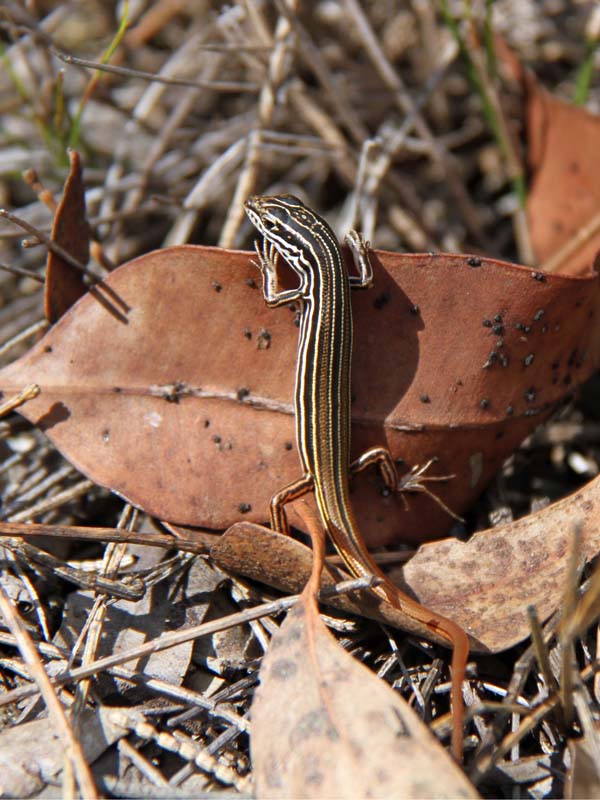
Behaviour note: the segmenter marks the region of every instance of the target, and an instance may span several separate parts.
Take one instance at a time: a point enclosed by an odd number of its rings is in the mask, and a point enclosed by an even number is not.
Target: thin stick
[[[0,418],[5,416],[21,406],[28,401],[38,396],[41,390],[38,384],[28,384],[22,391],[8,399],[0,405]]]
[[[80,743],[74,734],[63,707],[47,674],[33,642],[21,621],[4,589],[0,586],[0,610],[11,632],[17,641],[19,650],[33,677],[48,709],[55,730],[61,739],[66,755],[72,765],[83,798],[96,798],[98,794]]]
[[[4,209],[0,209],[0,217],[4,218],[36,237],[41,243],[45,244],[47,248],[79,272],[88,276],[95,281],[101,280],[84,265],[76,259],[66,250],[54,241],[42,231],[21,218]]]
[[[54,55],[65,63],[129,77],[165,84],[233,93],[244,92],[256,93],[260,88],[258,84],[250,82],[190,80],[181,78],[168,78],[152,73],[83,59],[49,48]]]

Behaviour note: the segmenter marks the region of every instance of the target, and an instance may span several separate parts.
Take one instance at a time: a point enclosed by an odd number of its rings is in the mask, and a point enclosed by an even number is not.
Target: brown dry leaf
[[[562,274],[578,275],[589,271],[600,248],[600,163],[598,156],[600,149],[600,117],[585,110],[554,97],[537,83],[533,76],[527,73],[526,82],[527,93],[528,165],[532,175],[527,201],[528,220],[534,250],[540,264],[547,262],[549,267],[559,268]],[[558,257],[567,244],[573,252],[563,251],[564,257]]]
[[[390,577],[394,582],[407,587],[421,603],[454,620],[479,642],[482,649],[497,652],[518,643],[530,634],[526,610],[529,604],[535,605],[539,618],[544,621],[559,607],[563,599],[569,566],[567,555],[576,528],[581,532],[581,557],[588,561],[595,557],[600,549],[600,477],[591,481],[579,491],[537,512],[512,523],[476,533],[467,543],[450,539],[421,546],[415,556],[401,569],[391,570]]]
[[[572,495],[518,521],[474,534],[468,542],[447,539],[422,545],[406,565],[390,570],[389,577],[404,591],[432,610],[453,620],[469,634],[472,650],[476,652],[500,652],[527,638],[530,632],[526,606],[534,604],[541,620],[547,619],[561,605],[568,568],[568,552],[573,531],[577,528],[581,531],[582,557],[589,562],[600,551],[600,476]],[[220,566],[288,592],[297,592],[305,582],[310,571],[311,557],[309,549],[288,537],[281,536],[266,529],[241,523],[231,527],[211,550],[211,554]],[[415,623],[364,592],[359,599],[337,598],[329,602],[350,612],[373,618],[432,639],[431,635]],[[322,585],[329,585],[333,581],[325,574]]]
[[[255,695],[252,708],[251,748],[255,794],[261,798],[315,797],[358,798],[412,798],[479,797],[464,774],[399,694],[346,652],[327,631],[307,591],[273,637],[260,671],[261,683]]]
[[[556,97],[540,85],[535,75],[525,67],[503,37],[495,36],[495,49],[504,77],[509,84],[520,87],[524,95],[522,114],[526,130],[526,161],[529,174],[527,201],[528,228],[537,262],[546,271],[574,275],[588,274],[600,249],[600,169],[597,156],[600,146],[600,117],[583,108]]]
[[[289,308],[267,310],[248,253],[185,245],[148,254],[110,273],[102,294],[87,294],[22,358],[0,372],[0,390],[9,396],[31,382],[41,386],[41,394],[21,409],[80,470],[158,517],[182,524],[222,529],[239,520],[266,521],[270,496],[300,474],[295,443],[293,391],[298,331]],[[600,362],[599,285],[597,278],[576,279],[545,275],[502,262],[451,255],[408,255],[374,251],[375,289],[354,295],[355,349],[353,368],[353,455],[385,442],[409,466],[439,457],[432,474],[456,476],[444,485],[434,484],[435,491],[457,513],[469,507],[508,455],[578,385],[590,375]],[[366,541],[373,546],[401,538],[420,541],[443,534],[453,520],[425,494],[411,495],[407,512],[400,496],[382,497],[380,477],[369,471],[356,478],[353,499]]]
[[[64,186],[63,194],[55,215],[51,236],[52,240],[59,245],[85,267],[89,258],[90,232],[86,217],[85,197],[80,157],[77,151],[71,149],[69,153],[70,163],[70,171]],[[47,319],[51,322],[58,320],[87,290],[81,273],[54,252],[49,251],[47,259],[45,290],[45,311]]]

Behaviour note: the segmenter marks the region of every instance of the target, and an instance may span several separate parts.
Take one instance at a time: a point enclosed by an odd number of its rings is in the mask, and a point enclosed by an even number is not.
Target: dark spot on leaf
[[[502,314],[499,313],[494,316],[494,322],[498,323],[502,323]]]
[[[482,400],[481,398],[479,405],[481,409],[485,409],[489,408],[490,404],[490,400],[487,398],[483,398]]]
[[[236,394],[238,401],[243,401],[244,399],[250,395],[250,390],[246,387],[242,387],[238,389]]]
[[[298,667],[296,662],[290,659],[280,658],[275,661],[271,666],[271,673],[274,678],[281,680],[287,680],[292,677],[297,673]]]
[[[421,394],[419,399],[420,399],[421,402],[425,404],[431,403],[431,400],[429,395],[427,394]]]
[[[524,393],[524,397],[527,403],[535,401],[536,396],[536,392],[535,387],[529,387]]]
[[[317,761],[312,761],[306,766],[305,778],[306,784],[314,787],[321,786],[324,780],[324,776],[323,771],[319,769],[319,765]]]
[[[420,310],[418,305],[414,304],[414,306],[413,304],[409,310],[412,315],[418,315]]]
[[[492,327],[492,323],[491,320],[487,319],[483,319],[482,324],[485,327],[491,328]]]
[[[373,304],[374,308],[378,310],[382,309],[386,305],[390,302],[391,297],[390,292],[384,291],[374,299]]]
[[[220,444],[222,440],[222,439],[218,434],[217,436],[216,434],[212,436],[212,441],[216,444]]]
[[[211,423],[209,419],[205,419],[204,423],[204,427],[207,428],[209,427]]]
[[[333,726],[325,709],[319,708],[310,711],[300,718],[293,734],[292,742],[324,736],[331,741],[337,741],[339,738],[339,734]]]
[[[257,339],[257,349],[268,349],[271,344],[271,334],[267,329],[262,329],[259,333]]]
[[[525,367],[529,367],[533,362],[535,357],[534,354],[528,354],[525,358],[523,364],[524,362]]]
[[[110,432],[108,429],[104,429],[102,433],[102,438],[104,442],[109,442],[110,438]]]
[[[467,264],[471,267],[475,268],[476,267],[480,267],[482,262],[480,258],[476,257],[469,257],[467,260]]]
[[[538,309],[535,314],[534,317],[534,321],[538,321],[542,319],[544,317],[545,313],[544,309]]]
[[[45,347],[44,350],[45,353],[52,353],[53,351],[53,347],[49,345]]]
[[[254,279],[252,278],[247,278],[245,282],[247,286],[254,289],[258,288],[256,283]]]
[[[219,282],[215,281],[213,281],[212,284],[213,289],[218,293],[221,292],[223,287],[222,286]]]
[[[243,330],[243,334],[246,339],[251,340],[252,336],[252,333],[250,329],[248,328],[244,328]]]
[[[546,281],[546,277],[543,273],[539,272],[532,271],[530,274],[533,279],[539,282],[544,282]]]
[[[290,451],[293,449],[293,444],[290,442],[285,442],[284,446],[285,450]]]
[[[509,405],[506,409],[506,412],[505,412],[507,416],[511,416],[514,414],[514,410],[513,406]]]
[[[499,335],[503,334],[504,332],[504,326],[501,324],[494,324],[492,328],[494,334]]]
[[[243,502],[239,504],[238,509],[240,513],[244,514],[249,512],[253,509],[252,508],[251,504]]]

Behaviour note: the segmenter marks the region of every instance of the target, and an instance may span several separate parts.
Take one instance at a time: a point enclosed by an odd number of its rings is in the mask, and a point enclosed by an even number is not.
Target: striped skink
[[[296,302],[301,310],[295,392],[296,436],[303,475],[273,496],[270,507],[271,525],[278,532],[288,532],[288,525],[284,505],[313,490],[322,522],[336,549],[354,577],[376,575],[381,581],[371,590],[408,616],[445,638],[453,648],[451,697],[453,714],[452,750],[457,760],[461,760],[463,745],[463,713],[462,686],[469,649],[468,636],[457,624],[421,605],[396,587],[382,572],[370,556],[362,540],[350,500],[349,475],[371,464],[377,464],[388,488],[399,491],[400,484],[393,458],[386,448],[375,446],[350,465],[352,318],[350,288],[369,288],[373,279],[367,244],[357,232],[351,231],[345,240],[352,253],[358,272],[356,276],[348,275],[339,243],[329,225],[293,195],[251,196],[245,204],[248,217],[262,237],[262,245],[256,244],[266,303],[270,308]],[[279,289],[277,266],[280,255],[296,273],[299,282],[297,288]]]

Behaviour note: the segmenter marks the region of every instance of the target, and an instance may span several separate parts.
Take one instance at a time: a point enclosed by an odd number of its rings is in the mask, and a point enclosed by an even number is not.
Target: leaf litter
[[[321,164],[328,164],[329,176],[333,176],[345,194],[356,189],[357,207],[361,191],[359,173],[349,161],[342,166],[342,161],[333,155],[332,145],[342,145],[358,155],[361,130],[377,130],[391,124],[388,115],[378,115],[377,104],[370,104],[368,110],[352,99],[352,101],[340,90],[335,98],[321,72],[315,86],[305,82],[302,72],[295,71],[296,84],[293,79],[288,85],[292,88],[284,101],[303,110],[294,114],[294,124],[287,131],[283,124],[284,135],[289,135],[289,131],[307,122],[318,127],[309,129],[312,139],[282,140],[276,128],[275,118],[270,116],[268,103],[262,105],[261,118],[264,139],[249,139],[248,162],[239,161],[239,153],[244,151],[237,146],[235,135],[239,135],[238,120],[208,131],[200,145],[192,146],[191,130],[196,136],[197,119],[187,127],[177,127],[192,114],[197,106],[199,85],[167,89],[155,82],[144,87],[138,83],[135,113],[131,117],[115,99],[113,88],[130,80],[134,86],[140,80],[134,73],[115,77],[113,74],[109,81],[100,81],[101,91],[91,89],[86,80],[69,85],[67,90],[79,99],[85,94],[86,103],[83,105],[83,122],[89,109],[103,124],[83,127],[98,163],[103,164],[94,175],[93,181],[107,182],[88,192],[88,207],[94,216],[96,225],[100,224],[100,237],[106,250],[102,264],[109,264],[111,257],[117,264],[165,243],[185,243],[189,238],[199,236],[199,224],[202,230],[199,241],[219,241],[224,246],[240,243],[244,234],[239,235],[240,207],[234,201],[251,190],[267,190],[268,183],[261,185],[258,171],[252,166],[260,162],[270,171],[282,169],[281,180],[289,187],[303,182],[303,175],[318,175],[317,183],[326,179],[328,172],[312,168],[304,172],[297,165],[304,159],[304,167],[313,157],[316,142],[326,143],[326,148],[320,152]],[[413,171],[409,184],[400,170],[391,166],[393,160],[388,160],[386,169],[389,171],[382,180],[369,173],[368,155],[361,168],[367,172],[370,195],[380,202],[380,223],[375,235],[369,230],[369,219],[374,220],[374,207],[363,204],[359,213],[363,216],[359,224],[378,246],[388,247],[390,250],[401,250],[403,241],[422,241],[421,249],[455,249],[464,252],[478,254],[466,257],[408,257],[406,270],[395,284],[402,288],[408,285],[408,263],[413,269],[418,264],[426,269],[434,264],[437,267],[441,262],[446,270],[438,282],[437,293],[432,289],[422,295],[415,295],[420,302],[412,302],[411,309],[414,316],[419,314],[422,305],[426,312],[422,320],[427,324],[418,333],[419,346],[440,347],[441,335],[435,329],[441,319],[446,323],[448,317],[457,315],[460,322],[460,309],[448,305],[448,297],[438,290],[440,283],[447,287],[452,265],[459,276],[465,260],[472,262],[466,265],[474,272],[484,265],[486,276],[494,275],[501,265],[490,254],[516,260],[509,244],[511,220],[499,207],[493,207],[490,193],[502,187],[502,169],[490,168],[483,160],[477,165],[477,136],[481,135],[481,126],[478,127],[478,114],[473,114],[470,93],[451,54],[438,75],[443,75],[443,70],[449,68],[455,82],[452,98],[452,107],[464,116],[458,139],[468,149],[471,167],[480,170],[480,182],[474,195],[475,202],[462,189],[457,173],[450,168],[450,150],[456,146],[442,137],[431,137],[428,127],[434,118],[441,129],[453,131],[449,124],[447,87],[441,89],[434,79],[427,90],[430,102],[426,112],[422,112],[420,105],[410,107],[410,97],[404,95],[377,61],[384,91],[390,92],[394,102],[402,103],[406,114],[413,115],[419,137],[397,137],[398,152],[407,159]],[[437,386],[443,371],[449,366],[453,366],[451,347],[459,355],[461,350],[470,354],[465,347],[473,345],[473,352],[478,360],[482,354],[480,381],[474,380],[468,387],[477,407],[466,412],[461,405],[460,426],[452,440],[448,440],[448,428],[451,420],[451,408],[456,405],[445,397],[436,397],[427,387],[410,397],[410,391],[418,388],[412,383],[404,395],[412,402],[401,409],[401,404],[390,405],[384,411],[398,413],[405,412],[411,431],[420,424],[431,428],[431,440],[428,443],[426,433],[418,429],[413,437],[405,429],[389,433],[390,439],[397,438],[399,458],[401,446],[409,457],[406,459],[407,468],[417,462],[412,458],[411,438],[420,439],[413,452],[439,455],[440,448],[451,452],[444,452],[434,469],[437,474],[446,474],[446,463],[449,463],[456,450],[457,475],[466,472],[483,483],[490,480],[506,455],[540,422],[594,370],[595,333],[592,325],[587,332],[583,323],[571,322],[571,313],[566,313],[561,333],[573,336],[574,344],[568,351],[565,346],[566,369],[559,379],[556,372],[547,374],[553,362],[546,360],[545,345],[522,353],[517,349],[519,359],[522,355],[522,374],[536,375],[536,382],[523,388],[516,375],[515,362],[503,368],[511,379],[501,380],[495,374],[492,380],[487,377],[502,368],[502,348],[529,344],[535,328],[526,318],[510,320],[522,326],[514,330],[527,341],[503,336],[494,326],[503,325],[509,310],[502,311],[503,305],[490,317],[488,310],[480,322],[491,343],[493,336],[494,347],[481,352],[477,346],[481,341],[473,342],[454,332],[446,346],[441,348],[439,358],[429,362],[431,373],[424,372],[422,376],[430,379],[430,385]],[[179,688],[179,707],[177,712],[172,705],[177,701],[171,700],[154,706],[151,713],[147,706],[141,716],[119,709],[123,732],[136,732],[138,744],[135,749],[123,741],[121,746],[121,768],[117,779],[110,783],[110,791],[117,794],[134,785],[138,791],[166,781],[169,769],[162,776],[152,769],[151,761],[159,751],[174,772],[168,781],[171,789],[181,784],[197,789],[213,782],[236,787],[237,790],[247,791],[247,785],[235,777],[239,769],[242,774],[249,768],[245,759],[243,727],[224,729],[216,724],[209,713],[207,718],[195,723],[179,718],[182,708],[191,698],[183,692],[183,687],[171,686],[171,699]],[[38,519],[51,528],[54,523],[57,530],[71,525],[74,530],[80,529],[82,521],[98,525],[98,518],[108,531],[115,524],[121,505],[89,481],[79,482],[75,471],[65,471],[66,487],[61,487],[59,481],[53,482],[53,473],[62,468],[60,457],[43,438],[16,417],[0,423],[6,445],[6,458],[2,470],[7,477],[7,488],[14,487],[12,513],[4,514],[13,519],[13,526],[21,524],[17,520]],[[485,731],[488,741],[499,742],[507,710],[491,712],[490,699],[501,695],[509,674],[503,673],[517,657],[514,647],[503,661],[496,660],[493,664],[478,657],[479,681],[472,676],[466,688],[475,705],[473,707],[475,726],[470,728],[467,744],[470,749],[468,769],[484,795],[497,796],[499,786],[521,785],[538,796],[553,796],[553,785],[539,775],[547,767],[548,740],[543,738],[550,734],[552,746],[559,753],[563,734],[559,724],[543,716],[544,696],[532,693],[523,684],[520,700],[526,710],[529,703],[545,726],[531,729],[539,738],[540,757],[535,761],[523,751],[519,737],[512,740],[512,759],[518,758],[521,772],[511,766],[510,762],[496,762],[494,768],[500,771],[492,774],[484,769],[485,760],[475,754],[476,737]],[[540,451],[540,436],[536,434],[522,451],[505,467],[486,496],[469,515],[468,530],[487,528],[489,514],[499,519],[502,514],[510,519],[511,507],[527,511],[529,506],[546,502],[561,490],[544,474],[534,472],[540,453],[551,455],[562,490],[574,487],[572,483],[594,473],[595,455],[593,445],[588,445],[595,440],[591,423],[576,414],[569,423],[567,417],[552,424],[549,431],[564,432],[568,425],[583,432],[583,439],[568,439],[565,436],[559,444],[546,443]],[[416,647],[411,639],[400,639],[401,651],[389,650],[395,640],[385,638],[375,649],[364,646],[360,627],[348,619],[329,618],[329,623],[334,629],[345,630],[344,636],[359,657],[378,669],[388,682],[395,674],[406,697],[412,695],[423,714],[435,716],[440,710],[443,712],[443,690],[432,705],[432,694],[438,668],[436,665],[439,652],[420,641]],[[409,510],[406,513],[399,498],[380,498],[377,493],[377,477],[370,476],[354,495],[362,513],[371,513],[362,526],[369,533],[371,546],[391,541],[398,533],[397,524],[387,527],[380,520],[382,507],[387,511],[392,505],[395,517],[403,513],[407,521],[412,515],[417,522],[410,525],[411,530],[403,532],[403,538],[419,541],[432,535],[439,536],[449,526],[445,513],[423,494],[408,496]],[[40,304],[31,301],[31,279],[25,276],[25,270],[36,270],[39,264],[35,246],[21,252],[16,259],[24,268],[20,284],[15,287],[15,277],[7,278],[14,298],[6,309],[0,309],[0,322],[7,342],[16,332],[17,340],[9,343],[14,353],[27,336],[21,332],[29,327],[29,340],[40,330]],[[13,546],[9,552],[13,555],[6,560],[5,574],[21,582],[12,594],[33,629],[54,632],[56,624],[46,608],[46,598],[49,596],[35,572],[42,568],[29,561],[32,550],[26,551],[24,547],[19,555],[18,547]],[[502,541],[511,541],[508,537],[521,529],[518,522],[503,528],[493,528],[466,544],[451,541],[435,542],[420,550],[414,560],[414,567],[418,569],[421,557],[422,576],[436,578],[438,583],[448,581],[451,586],[461,569],[456,570],[456,557],[462,547],[480,545],[484,538],[486,543],[498,534],[497,543],[502,551]],[[250,652],[242,641],[238,660],[229,650],[224,660],[209,660],[220,672],[213,680],[222,681],[216,691],[233,698],[240,708],[246,708],[256,679],[256,665],[248,661]],[[377,398],[370,397],[364,389],[361,397],[360,387],[382,385],[385,388],[381,375],[374,375],[376,365],[371,351],[365,349],[367,363],[362,367],[359,361],[354,374],[361,377],[354,410],[359,419],[365,420],[371,412],[377,425],[385,429],[389,417],[377,406]],[[189,42],[193,41],[193,19],[192,20],[192,40],[183,35],[182,50],[174,55],[162,74],[176,76],[181,63],[196,77],[195,68],[205,59],[215,59],[211,69],[217,69],[225,63],[221,52],[199,50],[194,42],[197,62],[189,58]],[[153,37],[159,28],[144,17],[134,30],[138,48],[142,48],[148,58],[143,67],[158,69],[164,56],[161,48],[155,49]],[[349,3],[353,36],[348,37],[344,26],[344,36],[339,38],[340,47],[352,47],[354,34],[360,42],[368,42],[369,27],[381,25],[372,9],[369,12],[375,16],[362,16],[355,4]],[[308,28],[300,27],[298,20],[281,18],[281,42],[285,42],[285,36],[298,37],[303,47],[310,47],[310,36],[319,39],[324,29],[315,23],[324,23],[316,14],[315,19],[304,23]],[[249,78],[258,78],[255,87],[261,83],[261,70],[268,64],[268,57],[255,54],[249,57],[237,41],[237,48],[250,72],[242,74],[248,85],[242,90],[239,85],[233,91],[248,91],[244,99],[252,104],[255,99]],[[44,173],[44,180],[53,181],[49,174],[47,150],[31,145],[37,139],[34,129],[27,129],[26,121],[20,123],[26,139],[29,136],[26,166],[33,165]],[[373,50],[367,50],[372,58],[394,59],[413,53],[412,46],[401,37],[383,36],[377,46],[381,49],[376,57]],[[27,63],[40,48],[43,53],[48,40],[24,37],[12,43],[9,56],[16,64]],[[272,313],[256,307],[257,320],[264,314],[264,326],[256,332],[256,347],[267,353],[279,351],[279,342],[273,339],[270,327],[276,323]],[[440,32],[439,22],[431,20],[421,8],[420,16],[395,17],[387,20],[382,30],[393,28],[395,22],[401,30],[418,23],[419,29]],[[456,499],[456,509],[468,509],[478,491],[471,486],[462,496],[452,494],[457,491],[455,479],[450,479],[446,485],[430,485],[445,501],[448,496]],[[365,314],[365,326],[375,310],[384,321],[388,299],[384,292],[376,297],[356,299],[360,325],[361,313]],[[103,295],[103,310],[123,325],[135,304],[120,303],[119,295]],[[204,111],[210,115],[210,105],[223,97],[220,92],[231,92],[231,88],[211,86],[211,70],[202,70]],[[162,395],[152,400],[168,401],[165,394],[175,405],[178,399],[182,406],[189,399],[172,375],[164,383],[157,384]],[[513,591],[517,600],[519,587],[521,589],[523,570],[527,570],[527,558],[517,559],[515,565],[508,556],[506,546],[502,552],[506,564],[515,568],[507,588],[509,594]],[[531,525],[532,535],[541,537],[543,526],[555,519],[560,524],[562,518],[568,518],[571,500],[559,505],[559,514],[550,506],[548,516],[539,516],[537,525]],[[38,238],[44,242],[43,229],[48,222],[40,213],[39,203],[19,210],[26,223],[41,232]],[[530,269],[531,285],[540,289],[556,290],[556,297],[562,294],[552,276],[541,273],[536,264]],[[266,620],[263,623],[251,622],[252,635],[263,649],[274,630],[274,622]],[[428,68],[434,78],[439,67],[440,49],[431,50],[432,39],[424,38],[429,44],[418,48],[421,58],[429,59]],[[257,597],[256,590],[235,579],[229,586],[238,603]],[[531,303],[531,297],[511,298],[510,310],[526,311],[535,317],[544,306]],[[583,680],[590,680],[590,666],[593,664],[593,643],[582,643],[579,654],[583,664]],[[287,369],[293,364],[296,331],[292,329],[293,323],[288,316],[287,344],[280,348],[287,358]],[[159,528],[162,547],[168,535],[176,536],[179,529],[182,543],[188,542],[192,530],[169,524]],[[542,38],[552,36],[560,43],[564,41],[564,33],[559,24],[559,16],[546,19],[546,28]],[[53,128],[46,129],[50,131],[50,138],[46,137],[46,145],[53,137],[65,136],[67,117],[57,112],[52,119]],[[561,546],[559,537],[550,536],[556,559],[550,560],[550,569],[554,563],[557,569],[554,580],[560,582]],[[216,33],[216,29],[204,25],[202,35],[231,37],[225,12],[218,18],[224,27]],[[555,606],[556,591],[548,593],[547,603],[541,595],[533,597],[540,602],[540,617],[544,618]],[[306,113],[307,103],[312,102],[312,108],[325,109],[332,101],[339,119]],[[450,561],[450,577],[445,576],[442,565],[436,560],[428,564],[425,555],[435,550]],[[180,574],[177,569],[154,573],[158,587],[163,580],[166,589]],[[22,70],[24,81],[19,88],[36,94],[35,71]],[[4,260],[15,259],[16,253],[12,247],[15,240],[15,231],[0,243],[5,251]],[[490,618],[495,619],[492,608],[503,604],[502,588],[491,586]],[[185,725],[190,735],[184,744],[177,744],[164,724],[170,715],[177,729],[178,741],[185,738]],[[188,160],[182,172],[164,155],[187,152]],[[60,620],[62,613],[61,608],[66,591],[63,584],[50,593],[56,595],[56,617]],[[486,442],[482,441],[481,452],[486,454],[482,458],[468,459],[467,455],[473,455],[474,446],[481,443],[475,435],[475,430],[485,434]],[[124,766],[132,759],[138,776],[137,784],[127,784],[127,771]],[[253,504],[244,499],[238,502],[236,521],[241,513],[246,520],[253,511],[247,508]],[[515,415],[507,412],[509,401],[517,400],[525,411],[514,420]],[[289,64],[270,74],[276,83],[287,79]],[[237,386],[234,403],[240,407],[246,397],[244,382]],[[63,558],[75,556],[77,562],[81,561],[85,551],[73,550],[68,554],[64,547],[57,550]],[[19,673],[15,660],[6,662],[10,684]],[[128,126],[128,136],[106,136],[109,124],[122,131]],[[177,30],[178,18],[170,12],[162,18],[162,24],[175,26],[173,30]],[[436,719],[431,727],[443,737],[447,731],[444,728],[444,717]],[[534,58],[544,66],[548,50],[533,48]],[[519,623],[515,625],[515,640],[526,634],[522,612]],[[581,503],[578,507],[584,524],[593,525],[593,512],[587,515]],[[508,642],[510,625],[504,632],[495,630],[496,644],[500,649],[503,636]],[[129,182],[130,175],[123,175],[123,165],[126,163],[131,174],[140,176],[138,187]],[[165,460],[155,460],[155,472],[172,475],[164,466]],[[210,777],[198,780],[190,772],[192,764]],[[524,481],[522,465],[528,460],[532,466],[531,476]],[[369,425],[359,426],[354,436],[358,450],[361,436],[367,435],[361,428],[369,428]],[[161,679],[154,678],[144,685],[147,691],[155,691]],[[55,30],[61,31],[66,19],[59,13],[54,21]],[[114,30],[94,23],[93,30],[96,37],[102,29],[111,35]],[[14,655],[14,644],[5,638],[1,646]],[[469,434],[469,426],[473,426],[472,439],[465,442],[464,451],[461,452],[461,440]],[[536,404],[540,387],[545,394],[541,411]],[[143,456],[130,462],[132,471],[139,470]],[[468,308],[473,296],[463,290],[463,304]],[[352,223],[338,215],[341,232]],[[186,674],[186,683],[191,682],[196,674],[194,666]],[[586,228],[586,219],[573,222],[574,229]],[[393,381],[395,376],[387,367],[382,371],[387,380]],[[498,394],[494,398],[481,392],[491,386]],[[211,287],[217,295],[224,285],[215,277],[216,286]],[[240,336],[247,340],[248,330],[253,333],[252,328],[245,324]],[[444,186],[439,183],[439,170],[442,170],[448,179]],[[376,328],[373,329],[375,343],[385,339]],[[544,325],[543,316],[533,320],[538,325],[540,334]],[[584,340],[579,335],[590,337],[574,356],[573,351]],[[529,498],[523,487],[530,481],[533,490]],[[491,432],[498,436],[499,445],[491,446]],[[68,37],[58,39],[59,46],[68,47]],[[529,660],[522,674],[528,675],[533,663]],[[327,128],[319,128],[318,120],[328,119]],[[115,528],[115,536],[117,537],[120,529],[123,540],[126,540],[126,530]],[[158,103],[166,114],[153,115]],[[477,609],[481,599],[474,598],[470,609]],[[326,23],[337,31],[335,16]],[[564,192],[552,192],[549,195],[561,200]],[[458,591],[469,593],[473,581]],[[466,358],[456,361],[462,373]],[[594,280],[583,281],[579,287],[594,285]],[[81,634],[91,642],[92,638],[84,627]],[[311,187],[308,197],[319,195],[314,186]],[[475,363],[468,363],[471,374],[476,375]],[[382,390],[382,401],[389,402],[390,396]],[[362,81],[368,73],[354,76],[354,80]],[[410,574],[411,562],[404,568],[403,575]],[[152,712],[158,727],[148,723]],[[234,694],[227,695],[227,683],[230,682]],[[558,656],[556,645],[552,645],[551,656]],[[52,280],[49,285],[52,290],[61,286]],[[388,357],[398,358],[398,346]],[[504,739],[498,753],[507,752]],[[233,253],[234,258],[243,257],[246,265],[248,256]],[[109,335],[104,342],[110,346],[114,334]],[[63,89],[59,88],[53,96],[60,99]],[[466,325],[458,333],[469,333],[471,329]],[[151,186],[164,196],[146,191]],[[422,85],[422,78],[412,81],[411,85]],[[203,686],[206,685],[206,674],[198,679]],[[529,568],[536,577],[539,565]],[[492,726],[487,721],[491,713],[495,717]],[[67,580],[76,578],[75,572],[68,573]],[[376,300],[376,306],[367,309],[368,303]],[[467,390],[458,396],[461,401],[467,396]],[[241,693],[236,700],[235,687],[239,687]],[[441,428],[441,438],[436,438],[437,427]],[[165,680],[158,691],[166,692]],[[227,66],[232,68],[234,59],[227,60]],[[171,137],[177,131],[177,146]],[[63,303],[63,312],[73,301]],[[68,314],[77,314],[78,304]],[[373,333],[365,327],[366,339]],[[118,358],[120,347],[115,348],[114,357]],[[503,27],[498,15],[496,15],[497,26]],[[437,169],[422,168],[434,163]],[[528,711],[523,714],[524,723],[528,720]],[[182,761],[188,764],[176,772]],[[561,309],[560,300],[556,300],[556,309]],[[12,154],[14,158],[20,158],[18,150]],[[360,304],[365,303],[365,312],[360,311]],[[10,313],[18,315],[18,325]],[[419,370],[413,368],[413,375],[419,376]],[[233,324],[223,335],[229,336]],[[224,444],[222,436],[220,442],[212,442],[214,445]],[[229,473],[225,482],[233,483]],[[54,70],[59,61],[51,61]],[[589,300],[587,289],[581,292]],[[378,510],[363,511],[367,506]],[[169,340],[171,328],[164,335]],[[591,441],[584,438],[591,431]],[[43,657],[51,658],[49,649]],[[511,708],[512,713],[516,713],[507,701],[506,708]],[[293,425],[290,428],[293,448]],[[334,60],[328,67],[336,69]],[[330,207],[329,212],[334,215],[336,209]],[[551,220],[552,208],[546,212]],[[379,253],[383,262],[387,254]],[[268,499],[268,491],[264,491],[264,500]],[[84,76],[80,65],[78,76]],[[590,260],[584,260],[584,271]],[[239,351],[235,363],[239,367]],[[215,692],[216,683],[209,682]],[[84,29],[89,20],[82,20]],[[304,54],[305,63],[312,63]],[[135,151],[128,149],[135,142]],[[591,300],[588,311],[594,310]],[[496,397],[504,404],[495,404]],[[518,429],[519,422],[523,423],[522,431]],[[589,360],[583,359],[584,349]],[[60,427],[65,421],[59,422],[54,427]],[[570,273],[580,272],[580,266]],[[568,331],[574,323],[574,333]],[[172,521],[178,518],[164,515]],[[550,618],[548,636],[552,630]],[[518,294],[530,295],[527,290]],[[147,224],[139,225],[140,218]],[[80,304],[90,301],[85,297]],[[354,56],[345,65],[352,64]],[[282,103],[283,94],[276,103]],[[40,348],[34,344],[34,353]],[[572,372],[580,376],[573,379]],[[135,60],[133,52],[128,57]],[[287,156],[292,160],[286,165]],[[242,128],[246,136],[248,128]],[[529,718],[535,718],[535,714],[529,714]],[[500,314],[501,320],[493,319]],[[334,658],[342,657],[336,652]],[[277,159],[282,159],[278,168]],[[155,623],[160,628],[160,619]],[[498,341],[505,340],[500,347]],[[384,162],[378,162],[378,169]],[[72,70],[74,78],[77,70]],[[471,123],[476,123],[470,131]],[[230,206],[230,198],[235,197]],[[129,264],[121,270],[129,269]],[[514,391],[514,383],[519,387]],[[529,529],[529,521],[524,527]],[[450,596],[448,603],[454,602]],[[271,395],[265,395],[271,401]]]

